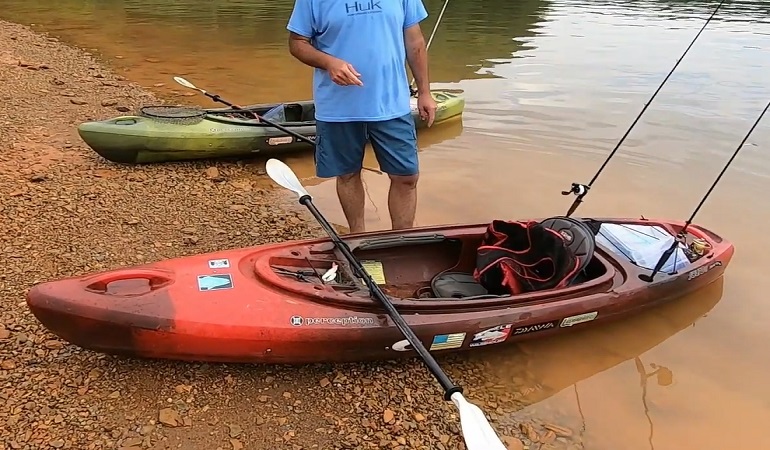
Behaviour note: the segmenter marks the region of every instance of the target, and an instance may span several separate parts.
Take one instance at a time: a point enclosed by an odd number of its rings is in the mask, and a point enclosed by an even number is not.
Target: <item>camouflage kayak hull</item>
[[[231,157],[244,157],[256,154],[273,155],[284,152],[310,149],[311,145],[265,123],[259,123],[252,115],[240,110],[222,108],[199,110],[197,116],[180,119],[168,116],[130,115],[116,117],[105,120],[85,122],[78,127],[79,136],[91,149],[104,158],[114,162],[135,164]],[[275,107],[283,105],[284,120],[271,120],[301,135],[314,139],[316,131],[313,100],[297,102],[249,105],[243,109],[263,115]],[[461,117],[466,102],[461,94],[433,89],[432,94],[438,105],[434,126]],[[418,131],[427,127],[416,112],[416,99],[412,99],[412,111]]]

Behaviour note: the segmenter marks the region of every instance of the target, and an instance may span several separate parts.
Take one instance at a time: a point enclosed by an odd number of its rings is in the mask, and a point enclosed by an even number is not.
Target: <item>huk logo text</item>
[[[367,2],[353,2],[345,4],[347,14],[350,15],[363,14],[377,12],[381,12],[382,8],[380,4],[381,0],[370,0]]]

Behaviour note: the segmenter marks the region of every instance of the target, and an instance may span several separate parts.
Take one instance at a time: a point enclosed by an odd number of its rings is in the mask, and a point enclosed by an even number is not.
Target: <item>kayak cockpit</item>
[[[242,109],[212,109],[207,111],[207,119],[214,121],[232,123],[237,123],[241,125],[254,125],[269,126],[255,117],[255,113],[260,116],[277,123],[284,124],[305,124],[315,122],[315,105],[313,101],[301,101],[297,102],[259,105],[248,106]]]
[[[495,230],[490,226],[481,225],[444,227],[428,233],[423,230],[383,233],[382,237],[364,237],[347,239],[350,249],[374,280],[398,307],[423,309],[438,308],[472,308],[557,300],[605,292],[625,278],[607,256],[596,251],[594,232],[579,221],[562,218],[540,222],[544,227],[520,226],[518,237],[529,235],[529,243],[542,244],[558,238],[568,242],[569,251],[534,252],[534,266],[541,266],[529,274],[536,281],[512,294],[504,289],[490,289],[490,285],[506,275],[497,264],[497,274],[484,278],[483,270],[479,270],[480,251],[495,241]],[[365,283],[357,277],[352,267],[329,240],[315,243],[277,248],[255,260],[256,277],[274,286],[313,301],[343,303],[350,307],[371,308],[372,301]],[[501,254],[494,249],[487,257],[490,267],[499,261]],[[558,277],[551,283],[538,282],[537,276],[551,273]],[[537,243],[532,230],[546,231]],[[499,222],[497,226],[511,223],[532,224],[536,222]]]

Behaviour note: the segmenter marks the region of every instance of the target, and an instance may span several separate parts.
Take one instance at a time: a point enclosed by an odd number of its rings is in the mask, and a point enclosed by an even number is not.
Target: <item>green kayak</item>
[[[301,135],[314,139],[316,131],[313,100],[296,102],[252,105],[240,110],[231,108],[209,109],[199,109],[187,107],[149,106],[140,109],[138,115],[121,116],[101,121],[84,122],[78,128],[79,136],[97,153],[110,161],[122,163],[151,163],[224,157],[242,157],[257,153],[262,154],[297,150],[310,148],[310,144],[299,140],[265,123],[261,123],[247,111],[252,111]],[[434,126],[462,115],[466,103],[462,95],[442,90],[433,90],[432,94],[438,105]],[[419,119],[416,109],[416,98],[412,98],[412,113],[415,118],[418,130],[425,127],[425,122]]]

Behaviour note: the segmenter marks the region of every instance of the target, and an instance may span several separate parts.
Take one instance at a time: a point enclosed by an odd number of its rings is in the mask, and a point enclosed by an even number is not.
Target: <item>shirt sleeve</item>
[[[311,38],[314,37],[313,15],[311,1],[313,0],[295,0],[293,10],[287,25],[287,30],[307,38]]]
[[[404,6],[405,15],[404,22],[404,29],[409,28],[427,18],[428,14],[422,0],[404,0]]]

